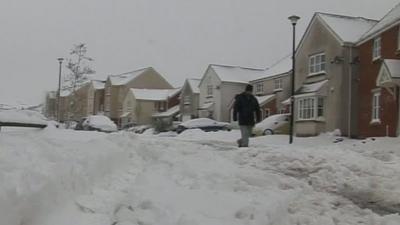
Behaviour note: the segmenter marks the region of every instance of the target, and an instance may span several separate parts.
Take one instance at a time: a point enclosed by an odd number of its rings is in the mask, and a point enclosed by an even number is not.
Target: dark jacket
[[[261,113],[258,101],[257,100],[252,94],[245,92],[242,93],[237,95],[236,94],[233,112],[233,120],[235,121],[239,120],[239,125],[241,125],[254,126],[256,122],[262,121],[261,120]]]

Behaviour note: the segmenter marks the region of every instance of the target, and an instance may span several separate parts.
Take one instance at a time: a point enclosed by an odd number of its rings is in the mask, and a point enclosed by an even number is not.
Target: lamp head
[[[65,58],[63,58],[57,58],[57,59],[61,64],[64,59]]]
[[[291,22],[293,24],[291,25],[296,25],[298,20],[300,19],[300,17],[295,15],[293,15],[288,18]]]

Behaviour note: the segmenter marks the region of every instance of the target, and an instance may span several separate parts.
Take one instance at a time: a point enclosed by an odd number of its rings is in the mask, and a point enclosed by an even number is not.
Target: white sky
[[[315,11],[326,12],[379,19],[400,1],[398,0],[232,0],[34,0],[0,0],[0,58],[1,62],[0,83],[0,103],[40,103],[43,99],[44,91],[58,88],[58,57],[67,57],[72,45],[82,42],[88,44],[88,55],[96,59],[92,66],[97,72],[97,77],[102,78],[109,74],[121,73],[148,66],[152,66],[166,77],[173,85],[180,86],[186,77],[201,77],[209,63],[216,63],[254,67],[266,67],[279,58],[291,52],[291,26],[286,18],[294,13],[302,18],[299,22],[297,35],[299,40]]]

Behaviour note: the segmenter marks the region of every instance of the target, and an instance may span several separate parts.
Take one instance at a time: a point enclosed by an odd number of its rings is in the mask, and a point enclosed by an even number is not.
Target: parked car
[[[195,119],[189,120],[178,125],[175,132],[180,133],[184,131],[184,130],[191,129],[200,129],[207,132],[210,131],[214,131],[225,130],[229,131],[231,130],[230,123],[220,122],[207,118],[197,118],[199,119]]]
[[[79,121],[75,129],[78,130],[87,130],[92,131],[92,130],[104,132],[113,132],[117,131],[117,126],[112,120],[105,116],[101,115],[93,115],[84,118],[83,117],[81,121]]]
[[[257,123],[253,129],[253,135],[258,136],[264,135],[281,134],[288,134],[289,132],[289,123],[290,115],[288,114],[277,114],[268,117],[259,123]]]

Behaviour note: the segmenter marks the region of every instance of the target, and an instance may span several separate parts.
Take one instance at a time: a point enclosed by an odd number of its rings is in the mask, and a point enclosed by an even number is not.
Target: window
[[[400,50],[400,26],[397,28],[399,29],[398,32],[398,44],[397,49]]]
[[[262,83],[257,83],[256,86],[256,93],[263,93],[264,89],[263,91],[264,87],[264,84]]]
[[[309,62],[309,74],[311,75],[315,74],[324,73],[326,68],[326,58],[325,53],[319,53],[321,54],[317,54],[310,57]]]
[[[373,94],[372,103],[372,120],[373,122],[381,120],[380,119],[380,92],[377,92]]]
[[[264,118],[266,118],[270,116],[270,109],[268,108],[264,110]]]
[[[379,37],[374,39],[373,48],[373,60],[377,59],[381,57],[381,37]]]
[[[207,94],[208,96],[212,96],[213,94],[213,86],[211,85],[207,85]]]
[[[300,99],[298,101],[299,107],[298,114],[298,118],[301,120],[310,120],[320,118],[324,116],[324,98],[322,97],[308,97],[310,98],[306,98]]]
[[[191,100],[190,96],[184,96],[183,101],[184,105],[190,105],[191,104]]]
[[[274,80],[275,86],[275,90],[278,90],[283,88],[282,78],[278,78]]]

